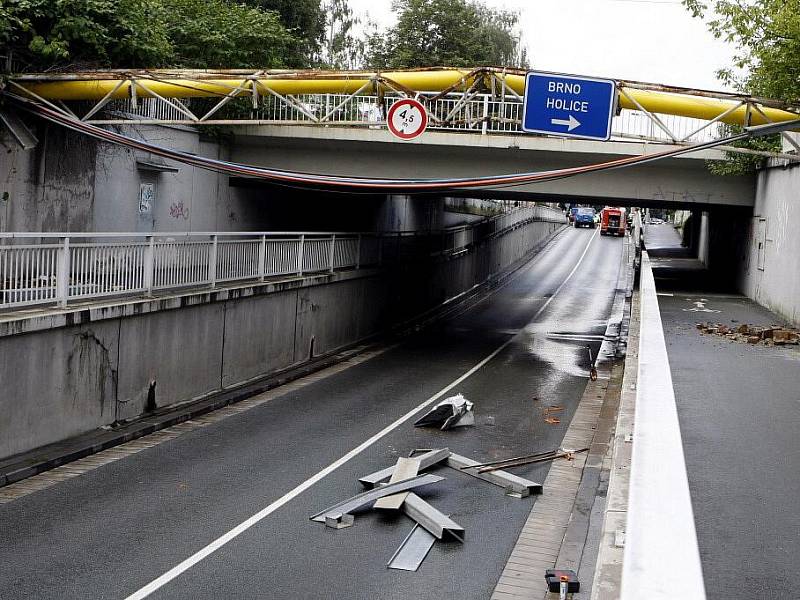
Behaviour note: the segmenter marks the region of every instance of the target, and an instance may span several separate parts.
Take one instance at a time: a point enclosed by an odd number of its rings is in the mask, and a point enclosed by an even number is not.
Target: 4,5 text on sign
[[[616,86],[614,81],[602,79],[538,72],[529,72],[526,77],[523,116],[523,131],[600,140],[609,140],[611,132],[611,123],[616,103]]]
[[[396,137],[403,140],[411,140],[421,135],[426,129],[428,122],[428,117],[427,112],[423,104],[416,100],[407,98],[395,102],[388,111],[387,120],[387,125],[391,133]]]

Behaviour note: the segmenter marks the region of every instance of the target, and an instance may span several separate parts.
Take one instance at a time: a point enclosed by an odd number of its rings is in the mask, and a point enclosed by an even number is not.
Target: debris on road
[[[419,463],[419,471],[423,471],[428,468],[436,464],[445,460],[451,454],[448,448],[428,450],[423,454],[419,454],[414,457]],[[381,482],[391,478],[397,465],[394,465],[360,478],[359,481],[365,488],[374,488]],[[422,450],[412,452],[412,456],[417,452]]]
[[[416,522],[413,528],[395,552],[387,564],[387,568],[416,572],[434,544],[436,539],[433,535]]]
[[[545,417],[543,421],[549,424],[558,424],[562,421],[557,417]]]
[[[542,457],[556,454],[558,450],[557,449],[533,454],[514,457],[485,462],[463,467],[461,469],[485,467],[486,466],[493,466],[525,459]]]
[[[574,455],[578,453],[588,452],[589,447],[575,450],[564,450],[560,452],[553,451],[541,456],[524,457],[512,462],[508,462],[498,465],[491,465],[478,469],[478,473],[485,473],[494,471],[498,469],[520,466],[549,461],[561,458],[565,458],[569,461],[574,460]]]
[[[564,410],[563,406],[555,405],[556,406],[551,406],[545,407],[542,412],[546,415],[550,413],[563,411]]]
[[[519,498],[525,497],[534,494],[541,494],[543,489],[541,484],[534,482],[501,470],[483,474],[479,473],[473,469],[465,469],[465,467],[476,467],[480,463],[466,457],[451,453],[447,459],[447,463],[450,467],[503,488],[506,490],[506,495]]]
[[[431,474],[419,475],[420,471],[445,461],[449,467],[504,488],[507,495],[519,498],[542,492],[542,485],[501,470],[503,465],[498,465],[489,473],[480,473],[473,470],[484,464],[456,454],[444,449],[413,450],[408,457],[400,457],[395,464],[358,479],[361,484],[370,489],[347,500],[338,503],[310,517],[314,521],[325,523],[328,528],[341,529],[352,526],[354,522],[353,512],[372,503],[372,509],[400,510],[416,524],[387,563],[387,568],[410,571],[416,571],[426,557],[436,540],[455,539],[463,544],[465,531],[463,527],[410,490],[445,479]],[[549,456],[557,451],[547,451],[535,456]],[[530,456],[511,459],[530,458]]]
[[[329,516],[335,520],[340,520],[344,514],[348,514],[380,498],[400,492],[444,480],[444,478],[436,475],[428,474],[381,486],[362,493],[328,508],[310,517],[311,520],[326,523]]]
[[[390,479],[388,483],[394,483],[415,477],[418,473],[420,467],[420,463],[419,459],[399,457]],[[401,508],[409,492],[405,491],[390,496],[386,496],[377,500],[373,506],[374,509],[397,510]]]
[[[408,493],[403,505],[404,513],[438,539],[442,539],[451,538],[463,543],[465,530],[464,528],[434,507],[412,492]]]
[[[354,515],[347,513],[339,513],[335,514],[325,514],[325,526],[336,529],[341,529],[349,527],[354,524]]]
[[[466,426],[470,426],[475,424],[474,414],[473,410],[474,404],[466,399],[462,394],[447,398],[439,403],[432,409],[414,423],[415,427],[435,426],[444,431],[453,427]]]
[[[800,344],[800,331],[789,327],[775,325],[765,326],[758,326],[747,324],[741,324],[734,328],[720,323],[696,323],[696,329],[705,335],[717,335],[735,341],[754,345],[779,346],[788,344],[793,345]]]

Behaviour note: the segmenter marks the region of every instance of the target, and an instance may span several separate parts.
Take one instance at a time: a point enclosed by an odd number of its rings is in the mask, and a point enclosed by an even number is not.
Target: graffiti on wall
[[[178,202],[173,202],[170,206],[169,213],[172,218],[177,219],[181,219],[188,220],[189,216],[189,209],[185,206],[183,200]]]

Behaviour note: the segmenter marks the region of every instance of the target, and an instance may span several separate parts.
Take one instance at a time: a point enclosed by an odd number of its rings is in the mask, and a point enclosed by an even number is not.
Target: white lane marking
[[[128,596],[125,600],[143,600],[168,583],[289,502],[379,440],[407,421],[422,409],[428,406],[475,373],[513,342],[516,336],[513,336],[486,357],[444,388],[347,453],[264,508],[142,588]],[[574,267],[554,292],[538,310],[532,318],[533,321],[544,311],[571,278],[580,266],[597,234],[596,231],[589,240],[583,252]]]

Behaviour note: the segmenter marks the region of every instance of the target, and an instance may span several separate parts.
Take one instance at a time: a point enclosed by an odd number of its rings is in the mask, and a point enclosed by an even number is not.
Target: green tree
[[[297,67],[308,67],[313,58],[318,55],[322,46],[326,30],[326,20],[324,8],[319,0],[243,0],[246,5],[268,11],[274,11],[279,14],[281,22],[295,38],[296,42],[290,49],[285,61],[288,66]]]
[[[338,69],[356,68],[363,59],[365,48],[364,42],[356,37],[354,29],[360,24],[360,19],[354,15],[347,0],[324,0],[323,9],[326,15],[325,27],[325,33],[319,61],[323,67]]]
[[[69,65],[82,66],[108,65],[147,66],[162,63],[171,56],[171,46],[165,31],[160,0],[1,0],[0,5],[0,39],[4,53],[11,53],[22,62],[38,69]]]
[[[725,40],[736,48],[733,64],[717,72],[721,81],[744,93],[777,99],[800,106],[800,21],[800,0],[717,0],[709,5],[699,0],[683,0],[684,5],[698,18],[705,18],[709,14],[713,15],[707,24],[710,30],[717,38]],[[752,171],[765,163],[763,158],[732,153],[728,153],[728,160],[711,163],[710,167],[713,172],[736,174]],[[780,135],[744,141],[736,145],[757,150],[780,151]],[[736,127],[729,127],[728,131],[737,131]]]
[[[707,24],[711,32],[718,38],[723,39],[736,47],[737,53],[731,66],[718,72],[721,80],[745,92],[800,104],[800,28],[800,0],[717,0],[710,6],[699,0],[683,0],[685,4],[695,17],[704,18],[711,11],[714,16]]]
[[[162,67],[166,66],[247,68],[252,67],[267,68],[285,66],[291,62],[302,45],[281,22],[277,13],[229,0],[0,0],[0,54],[10,53],[30,70],[107,67]]]
[[[388,68],[434,66],[479,66],[484,65],[525,66],[526,58],[515,31],[520,16],[516,12],[492,9],[476,0],[393,0],[392,8],[397,15],[397,24],[386,31],[372,34],[369,40],[368,61],[374,68]]]
[[[219,68],[279,67],[286,65],[286,57],[291,55],[297,42],[281,23],[276,13],[221,0],[163,0],[167,15],[166,31],[173,45],[173,64],[202,68],[214,67]]]

